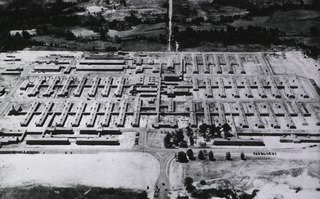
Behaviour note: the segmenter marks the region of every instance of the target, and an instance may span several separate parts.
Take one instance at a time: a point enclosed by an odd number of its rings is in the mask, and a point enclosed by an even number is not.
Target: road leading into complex
[[[168,0],[168,16],[169,14],[168,19],[169,19],[168,26],[168,32],[169,30],[168,39],[168,49],[169,53],[171,50],[171,46],[172,32],[172,22],[173,6],[173,0]]]

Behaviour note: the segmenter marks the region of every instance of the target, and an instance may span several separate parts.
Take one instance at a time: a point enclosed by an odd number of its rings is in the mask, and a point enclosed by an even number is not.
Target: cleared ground
[[[279,53],[274,53],[274,55],[270,54],[266,56],[266,58],[272,68],[273,72],[278,75],[279,74],[298,74],[302,76],[305,76],[309,78],[314,80],[318,87],[320,87],[320,85],[319,81],[315,81],[320,79],[320,73],[319,75],[320,65],[318,60],[316,60],[312,59],[304,57],[304,56],[301,52],[297,51],[291,51],[293,52]]]
[[[54,155],[50,154],[40,155],[0,155],[1,166],[0,171],[0,188],[10,187],[34,185],[65,187],[74,187],[78,185],[106,187],[112,187],[116,188],[123,187],[133,189],[146,190],[148,185],[152,190],[159,175],[160,169],[159,162],[152,156],[146,153],[113,153],[108,153],[93,155]]]
[[[166,134],[162,132],[163,133],[157,132],[148,132],[147,135],[147,142],[149,147],[154,148],[164,148],[164,142],[163,140]]]
[[[184,164],[173,162],[170,173],[171,186],[176,190],[182,187],[184,178],[188,176],[193,178],[195,186],[199,189],[207,189],[212,188],[219,189],[235,189],[244,191],[250,193],[255,189],[259,189],[256,198],[304,198],[319,198],[320,194],[320,180],[319,166],[320,162],[315,153],[314,156],[307,153],[303,153],[298,155],[290,154],[278,154],[279,157],[274,158],[254,157],[255,156],[248,157],[246,161],[242,161],[239,157],[234,156],[232,161],[226,161],[223,156],[217,156],[214,162],[206,160],[202,161],[197,160]],[[199,180],[205,180],[207,185],[200,185]]]

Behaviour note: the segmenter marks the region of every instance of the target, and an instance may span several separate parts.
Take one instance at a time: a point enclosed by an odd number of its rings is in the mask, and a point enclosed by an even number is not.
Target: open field
[[[164,51],[168,48],[167,44],[163,44],[156,42],[151,42],[144,40],[131,40],[124,42],[123,41],[120,45],[121,49],[130,49],[138,51],[157,51],[159,50]]]
[[[319,158],[308,160],[308,155],[305,155],[303,159],[294,159],[293,155],[291,154],[289,159],[275,158],[264,158],[248,157],[246,161],[241,161],[238,157],[234,157],[234,160],[230,161],[224,160],[224,157],[217,156],[216,161],[212,162],[207,160],[203,161],[198,160],[183,164],[173,162],[170,173],[173,177],[170,176],[171,184],[174,189],[180,189],[183,185],[184,178],[188,176],[193,178],[194,182],[193,184],[199,189],[208,189],[212,188],[219,189],[232,189],[241,190],[250,193],[255,189],[259,190],[256,197],[260,199],[265,198],[272,198],[276,197],[289,199],[294,198],[318,198],[320,195],[320,182],[319,184],[320,174],[318,169],[320,163]],[[206,180],[206,185],[200,185],[199,180]]]
[[[132,27],[132,29],[124,31],[109,30],[108,34],[109,34],[110,37],[114,37],[117,36],[121,38],[131,37],[140,36],[157,36],[160,34],[165,34],[165,30],[166,26],[165,23],[159,23],[157,24],[148,25],[146,24],[142,24],[135,27]]]
[[[237,20],[229,25],[236,27],[245,27],[249,25],[254,26],[261,26],[267,28],[277,28],[281,31],[285,32],[288,35],[297,35],[301,33],[308,35],[310,35],[310,29],[312,26],[319,27],[320,25],[319,19],[320,15],[316,10],[299,10],[282,11],[277,11],[273,13],[269,16],[262,16],[254,17],[250,20],[241,19]]]
[[[152,131],[154,132],[148,132],[147,135],[147,142],[149,147],[154,148],[164,148],[164,144],[163,140],[166,134],[166,131],[161,131],[161,133],[157,131]]]
[[[39,43],[33,44],[29,40],[29,45],[22,42],[16,42],[22,45],[21,48],[14,44],[12,48],[22,49],[26,47],[30,47],[35,50],[53,50],[57,49],[88,50],[97,50],[102,51],[121,50],[130,51],[143,50],[157,51],[166,50],[165,45],[166,45],[168,24],[167,20],[168,6],[166,0],[154,0],[150,1],[144,0],[126,0],[126,6],[119,3],[119,0],[113,1],[109,4],[104,1],[89,0],[91,1],[69,5],[72,12],[65,15],[63,10],[57,15],[57,19],[45,19],[46,10],[40,17],[32,18],[22,16],[26,22],[12,22],[12,30],[19,29],[39,29],[39,26],[45,26],[47,31],[31,37]],[[319,27],[319,14],[316,10],[300,7],[295,7],[287,9],[274,8],[264,16],[256,16],[249,13],[251,8],[264,8],[277,4],[282,5],[289,2],[299,6],[300,1],[251,1],[241,0],[242,5],[234,1],[229,1],[193,0],[175,0],[173,4],[173,27],[177,27],[181,31],[191,27],[195,31],[206,31],[226,29],[228,25],[238,28],[250,26],[257,26],[268,29],[271,28],[277,28],[285,33],[289,37],[303,36],[304,39],[292,38],[297,45],[301,42],[309,46],[317,45],[319,42],[310,42],[313,38],[310,31],[310,27]],[[274,50],[271,42],[266,45],[261,41],[248,45],[240,43],[226,44],[223,39],[213,42],[209,42],[204,38],[199,37],[200,41],[196,44],[192,46],[187,46],[185,41],[181,40],[180,50],[187,51],[237,51],[241,50],[248,51],[252,51],[265,50],[270,51]],[[66,30],[71,30],[76,38],[72,40],[66,40],[62,32]],[[35,5],[46,3],[44,7],[54,1],[32,0]],[[105,32],[106,38],[99,36],[102,28]],[[313,0],[304,0],[305,5],[311,4]],[[174,32],[173,37],[173,41],[180,41]],[[1,0],[0,5],[5,4],[9,1]],[[73,0],[66,0],[63,2],[76,2]],[[257,45],[257,50],[250,45]],[[286,50],[288,46],[285,44],[284,49]],[[276,48],[282,48],[279,44]],[[285,39],[282,35],[280,40]],[[9,14],[7,17],[11,20]],[[46,24],[42,21],[48,21]]]
[[[286,35],[297,35],[304,34],[304,36],[310,35],[310,27],[319,27],[319,15],[317,10],[313,10],[293,9],[285,11],[277,10],[266,16],[255,16],[249,18],[245,16],[250,13],[246,9],[230,6],[234,3],[224,3],[218,5],[205,0],[201,1],[196,1],[190,0],[188,1],[175,1],[173,18],[174,24],[172,24],[180,29],[178,30],[184,29],[191,23],[193,29],[197,31],[202,30],[215,30],[225,29],[229,25],[237,28],[251,26],[258,26],[266,28],[276,28],[286,33]],[[192,20],[197,18],[204,21],[217,22],[219,23],[205,23],[191,22]],[[223,21],[221,17],[236,17],[233,19]],[[274,3],[264,1],[265,6]],[[259,1],[256,2],[259,8]],[[282,3],[277,1],[280,5]]]
[[[173,21],[182,21],[189,22],[194,19],[199,18],[204,19],[206,22],[207,20],[214,21],[219,21],[221,15],[225,16],[244,15],[248,13],[245,9],[235,7],[231,6],[218,6],[217,8],[217,5],[210,3],[213,1],[205,0],[199,0],[201,1],[194,0],[190,0],[186,1],[182,0],[175,0],[177,1],[173,1]]]
[[[134,6],[136,8],[151,8],[149,7],[153,8],[153,7],[157,8],[163,6],[164,3],[166,3],[166,0],[127,0],[127,4],[130,8],[130,6]]]
[[[41,31],[30,38],[36,43],[25,41],[12,46],[4,44],[0,47],[22,49],[29,47],[34,50],[53,50],[57,49],[70,50],[87,50],[110,51],[114,50],[135,51],[159,51],[166,50],[168,31],[167,0],[155,0],[151,1],[143,0],[138,1],[128,0],[125,6],[116,1],[111,1],[110,5],[104,1],[91,0],[87,2],[69,5],[72,12],[65,15],[63,9],[56,19],[45,19],[46,10],[43,16],[34,18],[24,17],[27,23],[12,22],[13,27],[9,30],[18,30],[38,29],[45,26],[47,31]],[[292,38],[295,43],[289,45],[281,43],[273,46],[274,42],[264,43],[265,39],[252,43],[248,42],[240,43],[236,42],[230,43],[226,42],[222,39],[208,42],[208,36],[196,37],[200,40],[193,45],[188,45],[188,41],[185,41],[173,31],[172,43],[179,40],[180,50],[187,51],[263,51],[290,50],[301,43],[311,46],[318,46],[317,37],[311,37],[310,27],[320,27],[317,10],[300,7],[285,9],[277,7],[263,16],[250,15],[251,8],[265,8],[269,6],[291,2],[298,6],[300,1],[262,1],[241,1],[242,5],[234,1],[226,2],[206,0],[175,0],[173,4],[173,30],[184,31],[187,27],[192,28],[195,32],[217,30],[226,30],[229,25],[238,28],[245,28],[249,26],[257,26],[268,29],[275,28],[285,33],[287,37],[279,36],[279,41]],[[76,38],[68,41],[63,34],[65,30],[71,30]],[[35,4],[39,6],[44,0],[37,0]],[[310,4],[313,0],[306,0],[304,4]],[[302,35],[303,39],[295,38]],[[45,24],[41,21],[49,21]],[[10,15],[5,15],[10,19]],[[105,31],[102,35],[101,30]],[[44,1],[47,3],[52,1]]]
[[[1,0],[0,3],[0,7],[2,5],[6,5],[8,2],[4,0]]]
[[[304,56],[301,52],[297,51],[293,51],[291,52],[283,53],[282,55],[278,54],[275,54],[275,56],[266,56],[267,60],[270,64],[275,74],[300,74],[301,76],[305,76],[309,78],[314,80],[318,87],[320,87],[320,82],[315,80],[320,80],[320,73],[319,75],[320,67],[319,61],[313,59],[309,59]]]
[[[105,153],[94,155],[53,155],[49,154],[43,155],[0,155],[1,166],[0,181],[1,188],[10,187],[36,185],[63,187],[74,187],[80,185],[102,187],[115,187],[113,188],[124,187],[130,189],[146,190],[148,185],[152,189],[159,175],[159,162],[151,155],[143,153]]]

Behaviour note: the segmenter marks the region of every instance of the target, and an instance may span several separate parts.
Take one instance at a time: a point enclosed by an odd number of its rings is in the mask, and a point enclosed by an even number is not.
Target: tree
[[[205,180],[201,180],[200,183],[201,185],[205,185],[206,183],[206,181]]]
[[[29,33],[30,32],[28,32],[24,30],[22,32],[22,37],[25,39],[30,39],[31,37]]]
[[[106,40],[106,31],[102,28],[101,27],[99,33],[100,31],[100,38],[102,41]]]
[[[201,160],[205,160],[206,158],[205,159],[204,153],[201,149],[198,154],[198,158]]]
[[[188,161],[187,157],[185,152],[181,151],[179,152],[178,153],[178,161],[181,163],[187,163]]]
[[[174,35],[177,34],[179,34],[179,27],[178,26],[174,26],[173,31]]]
[[[246,160],[245,155],[242,151],[240,155],[241,160]]]
[[[18,39],[16,40],[22,39],[22,37],[20,33],[18,32],[16,32],[15,36],[14,34],[14,39]]]
[[[178,146],[182,144],[184,143],[182,143],[184,140],[184,136],[183,131],[184,130],[180,129],[179,130],[175,132],[173,142],[176,146]]]
[[[187,126],[186,128],[187,132],[187,136],[189,136],[189,137],[193,135],[192,128],[191,130],[190,126]]]
[[[148,199],[148,195],[146,191],[144,191],[142,192],[137,194],[137,199]]]
[[[171,141],[172,135],[168,132],[165,137],[164,140],[164,144],[166,148],[172,148],[172,144]]]
[[[39,25],[36,30],[36,34],[39,35],[44,35],[48,33],[48,29],[47,25]]]
[[[199,128],[201,134],[204,134],[206,132],[207,128],[207,124],[204,123],[200,125]]]
[[[300,6],[303,7],[304,5],[304,0],[300,0]]]
[[[225,155],[226,159],[227,160],[231,160],[231,153],[230,152],[226,152],[226,157]]]
[[[186,190],[190,193],[194,192],[196,189],[196,187],[191,184],[191,185],[186,186]]]
[[[59,5],[63,4],[63,0],[56,0],[56,4],[60,4]]]
[[[117,43],[121,43],[122,41],[122,39],[118,36],[116,35],[114,38],[116,42]]]
[[[193,179],[190,177],[186,177],[184,183],[185,186],[191,185],[193,183]]]
[[[314,0],[311,7],[315,9],[319,9],[320,7],[320,1]]]
[[[194,143],[194,139],[191,135],[189,138],[190,142],[190,145],[193,146],[195,142]]]
[[[314,36],[319,36],[319,29],[317,27],[313,26],[310,28],[311,35]]]
[[[227,123],[226,122],[223,126],[223,131],[224,131],[226,135],[231,131],[231,126]]]
[[[126,1],[127,0],[120,0],[120,4],[121,4],[126,7],[127,6]]]
[[[188,148],[188,142],[184,140],[180,142],[179,146],[183,148]]]
[[[223,128],[219,125],[217,126],[216,127],[215,131],[217,135],[217,137],[221,137],[221,128]]]
[[[214,137],[217,132],[217,128],[216,128],[215,124],[211,124],[213,125],[209,126],[209,133],[211,137]]]
[[[69,30],[68,29],[65,33],[66,40],[75,40],[77,38],[74,34],[74,33]]]
[[[183,131],[184,130],[180,129],[177,131],[176,132],[175,136],[178,142],[180,142],[184,140],[184,136]]]
[[[210,151],[208,155],[209,155],[209,159],[210,161],[214,161],[215,160],[214,155],[212,151]]]
[[[200,145],[201,148],[206,148],[207,146],[206,142],[201,142]]]
[[[192,149],[188,149],[186,153],[189,159],[190,160],[194,160],[194,154]]]
[[[189,193],[193,192],[196,188],[196,187],[192,185],[193,181],[194,180],[190,177],[186,177],[185,180],[184,184],[186,189]]]

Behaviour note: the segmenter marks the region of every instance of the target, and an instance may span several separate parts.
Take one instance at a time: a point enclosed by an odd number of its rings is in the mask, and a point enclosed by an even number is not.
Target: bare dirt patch
[[[80,155],[44,154],[34,155],[0,155],[1,166],[0,171],[0,186],[3,187],[25,186],[37,184],[45,186],[73,187],[79,185],[106,187],[120,187],[132,189],[146,190],[148,185],[152,189],[159,175],[160,168],[159,163],[153,156],[145,153],[103,153],[105,154],[87,155],[82,154]]]
[[[213,188],[218,189],[235,189],[244,191],[250,193],[255,189],[260,190],[255,198],[272,198],[276,197],[285,198],[318,198],[320,195],[319,191],[320,185],[319,181],[320,177],[318,169],[320,163],[319,159],[315,160],[311,160],[301,159],[297,160],[291,159],[267,158],[254,159],[251,157],[245,161],[238,160],[228,161],[218,159],[217,161],[190,161],[186,164],[181,164],[173,161],[172,169],[179,171],[180,179],[180,186],[183,186],[183,179],[188,176],[193,178],[195,186],[199,189],[209,189]],[[182,165],[185,171],[180,171],[178,168],[178,164]],[[201,180],[205,180],[206,184],[202,185],[198,182]],[[173,182],[176,187],[179,187],[179,183]]]

